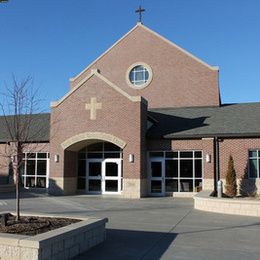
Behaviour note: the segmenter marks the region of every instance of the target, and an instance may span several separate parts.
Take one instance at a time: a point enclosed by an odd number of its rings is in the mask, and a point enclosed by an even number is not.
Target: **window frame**
[[[32,188],[41,189],[47,189],[49,186],[49,152],[33,152],[35,153],[24,152],[23,155],[23,174],[22,172],[21,177],[23,180],[23,187],[30,189]],[[38,161],[45,161],[46,163],[46,173],[45,175],[39,174],[38,173]],[[34,174],[27,174],[27,165],[28,161],[35,161]],[[37,187],[37,179],[40,178],[45,178],[45,187]],[[27,177],[29,177],[34,178],[35,186],[33,187],[27,186]],[[44,158],[40,156],[37,155],[39,154],[46,154],[46,156]],[[29,156],[29,155],[33,155],[34,156]]]
[[[137,62],[133,64],[127,69],[126,76],[126,81],[127,83],[130,87],[135,89],[138,90],[142,89],[148,86],[151,82],[153,77],[153,73],[151,67],[147,64],[143,62]],[[141,66],[145,68],[148,73],[148,77],[147,81],[142,84],[138,85],[131,82],[130,78],[130,74],[135,67],[139,67],[137,66]]]
[[[259,179],[260,177],[260,148],[258,149],[249,149],[248,152],[248,179]],[[256,177],[251,177],[250,172],[251,174],[250,164],[250,160],[256,160],[257,162]],[[250,156],[250,152],[256,152],[256,157],[252,156]]]
[[[174,191],[177,192],[186,192],[181,190],[181,181],[190,180],[192,180],[193,186],[193,191],[188,191],[191,192],[196,192],[195,189],[195,182],[199,180],[200,182],[201,180],[201,187],[203,190],[204,186],[204,163],[203,150],[197,149],[188,149],[186,150],[154,150],[148,151],[148,158],[151,159],[158,158],[162,158],[164,161],[165,167],[164,171],[165,186],[166,184],[166,180],[177,180],[178,184],[178,191]],[[191,160],[192,162],[192,177],[182,177],[181,174],[180,161]],[[177,161],[177,171],[178,169],[177,177],[166,177],[166,162],[169,161]],[[201,163],[201,177],[196,177],[195,161],[200,159]],[[190,157],[183,157],[180,155],[184,152],[190,153],[193,155]],[[170,153],[175,153],[176,156],[171,158],[167,156]],[[196,156],[197,151],[201,153],[200,156]],[[151,156],[151,154],[157,155],[155,156]],[[170,193],[172,192],[164,191],[166,192]]]

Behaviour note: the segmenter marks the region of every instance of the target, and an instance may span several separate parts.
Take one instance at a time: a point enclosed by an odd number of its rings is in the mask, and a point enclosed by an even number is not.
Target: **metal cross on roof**
[[[139,21],[141,24],[142,20],[142,12],[143,12],[146,10],[142,8],[140,4],[139,8],[134,12],[139,13]]]

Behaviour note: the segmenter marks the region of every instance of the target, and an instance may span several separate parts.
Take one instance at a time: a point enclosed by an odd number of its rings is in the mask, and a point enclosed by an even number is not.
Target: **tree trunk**
[[[16,150],[17,148],[16,165],[15,169],[16,171],[16,205],[16,220],[19,221],[20,219],[20,170],[22,166],[22,144],[18,140]]]
[[[17,161],[16,170],[16,174],[15,172],[16,178],[16,221],[19,221],[20,219],[20,194],[19,179],[20,179],[19,176],[19,168],[18,163]]]

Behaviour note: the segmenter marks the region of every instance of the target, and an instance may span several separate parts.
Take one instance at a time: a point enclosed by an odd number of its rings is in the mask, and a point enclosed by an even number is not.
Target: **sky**
[[[4,91],[5,86],[11,86],[13,74],[19,81],[29,76],[33,78],[34,88],[39,89],[39,94],[43,100],[41,105],[45,111],[49,111],[50,102],[60,99],[69,89],[69,78],[74,77],[132,28],[136,25],[137,19],[135,9],[141,4],[146,10],[143,14],[143,24],[183,48],[210,65],[219,66],[220,71],[219,80],[222,103],[255,102],[260,102],[260,0],[97,0],[9,0],[8,3],[0,4],[0,92]]]

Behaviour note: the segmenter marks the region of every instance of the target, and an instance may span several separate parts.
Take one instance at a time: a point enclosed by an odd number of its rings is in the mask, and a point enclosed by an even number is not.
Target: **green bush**
[[[232,156],[230,155],[228,163],[228,168],[226,174],[226,186],[225,184],[226,195],[230,197],[235,197],[237,194],[237,187],[236,176],[236,172],[234,166],[234,162]]]

